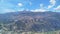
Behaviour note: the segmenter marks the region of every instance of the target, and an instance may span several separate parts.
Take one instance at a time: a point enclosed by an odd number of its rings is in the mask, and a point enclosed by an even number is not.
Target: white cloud
[[[43,9],[37,9],[33,10],[30,11],[34,12],[45,12],[47,10]]]
[[[17,11],[22,11],[26,9],[23,8],[19,8],[21,9],[17,9]]]
[[[5,12],[15,12],[15,10],[11,9],[4,9]]]
[[[16,11],[12,9],[8,9],[4,8],[5,9],[1,9],[0,11],[3,11],[0,13],[6,13],[10,12],[14,12]]]
[[[60,5],[55,8],[53,9],[59,11],[60,11]]]
[[[43,7],[43,4],[40,4],[40,7]]]
[[[49,3],[50,1],[50,5],[48,5],[48,9],[53,8],[51,7],[55,6],[56,2],[56,0],[50,0]]]
[[[50,0],[50,2],[53,6],[54,5],[56,4],[56,0]]]
[[[18,7],[19,5],[20,7],[24,5],[22,3],[18,3]]]
[[[53,7],[55,5],[49,5],[48,8],[49,9]]]
[[[48,11],[48,9],[47,11],[45,6],[44,8],[44,4],[40,4],[40,8],[39,9],[31,10],[33,12],[44,12]]]
[[[44,7],[44,5],[42,4],[40,4],[40,8],[43,9]]]

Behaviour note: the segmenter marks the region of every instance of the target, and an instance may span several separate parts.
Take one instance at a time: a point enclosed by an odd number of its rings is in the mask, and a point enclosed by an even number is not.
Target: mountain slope
[[[0,17],[0,24],[1,22],[0,26],[1,24],[1,29],[13,31],[33,31],[37,32],[40,31],[38,32],[47,31],[51,31],[60,30],[60,13],[56,12],[13,12],[15,13],[11,13],[1,14]]]

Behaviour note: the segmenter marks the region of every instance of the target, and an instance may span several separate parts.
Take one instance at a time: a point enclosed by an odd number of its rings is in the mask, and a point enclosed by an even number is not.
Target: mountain
[[[53,31],[60,30],[60,13],[56,12],[31,12],[27,11],[29,12],[23,11],[21,12],[15,12],[3,14],[0,14],[0,29],[2,29],[12,31],[30,31],[39,32],[46,31],[44,32],[49,31]]]

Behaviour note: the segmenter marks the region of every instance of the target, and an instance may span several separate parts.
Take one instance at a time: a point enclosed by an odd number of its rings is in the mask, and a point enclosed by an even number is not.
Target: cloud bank
[[[56,0],[50,0],[49,3],[50,1],[50,5],[48,5],[48,9],[49,9],[55,6],[56,2]]]

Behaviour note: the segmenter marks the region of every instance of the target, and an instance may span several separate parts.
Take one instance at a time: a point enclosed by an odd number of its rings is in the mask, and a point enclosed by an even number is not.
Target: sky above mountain
[[[59,12],[60,10],[60,0],[0,0],[0,13],[1,13],[14,12],[26,10],[28,11],[28,10],[36,12],[41,11],[39,12],[50,11],[54,11]]]

